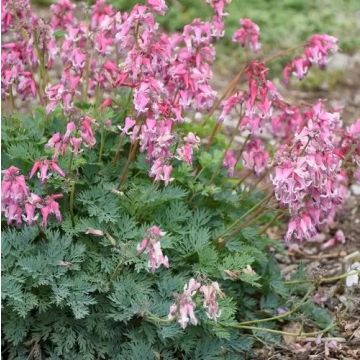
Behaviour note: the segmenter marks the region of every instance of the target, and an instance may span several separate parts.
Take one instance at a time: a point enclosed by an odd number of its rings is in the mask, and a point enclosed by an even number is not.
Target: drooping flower
[[[20,171],[16,166],[12,166],[7,169],[3,171],[3,179],[1,183],[1,197],[3,206],[9,201],[20,202],[25,200],[29,194],[29,190],[26,184],[24,176],[20,175]]]
[[[261,47],[261,45],[259,41],[260,37],[260,29],[258,25],[248,18],[243,18],[245,19],[240,19],[240,23],[241,27],[237,30],[235,32],[233,36],[232,41],[240,43],[244,47],[249,47],[253,52],[257,52]]]
[[[61,194],[51,194],[53,195],[49,195],[44,198],[40,205],[40,210],[42,217],[42,226],[45,227],[47,226],[48,217],[53,214],[60,223],[62,220],[62,216],[60,210],[60,206],[58,202],[56,201],[64,196]]]
[[[92,128],[93,121],[90,117],[86,116],[84,116],[81,121],[80,130],[80,135],[85,144],[89,147],[91,147],[95,146],[96,142],[96,141]]]
[[[223,166],[228,170],[228,176],[232,177],[234,174],[235,168],[237,161],[237,159],[233,150],[227,150],[225,154],[223,162]]]
[[[36,214],[36,211],[40,206],[42,200],[41,197],[34,193],[31,193],[31,194],[28,198],[24,206],[25,208],[25,214],[22,215],[23,219],[23,221],[29,225],[33,225],[37,220],[40,214]]]
[[[310,37],[305,46],[303,55],[295,57],[290,63],[285,66],[283,73],[285,83],[288,83],[290,75],[293,74],[300,80],[304,78],[311,66],[315,64],[319,66],[320,68],[324,68],[328,62],[330,56],[338,51],[338,41],[335,37],[325,34],[320,35],[316,34]]]
[[[223,123],[233,109],[244,101],[244,96],[243,92],[238,92],[233,95],[223,101],[222,100],[221,106],[222,110],[220,115],[218,119],[219,122]]]
[[[306,76],[311,65],[311,63],[307,58],[303,57],[295,57],[290,63],[286,65],[283,71],[284,80],[286,84],[289,82],[290,75],[292,74],[296,76],[299,80],[301,80]]]
[[[24,176],[20,174],[20,170],[14,166],[12,166],[7,169],[3,171],[3,179],[1,183],[1,210],[4,214],[8,224],[14,223],[18,226],[22,224],[23,205],[27,198],[29,194],[29,190],[26,184]]]
[[[321,250],[325,250],[330,248],[338,244],[344,244],[346,240],[345,236],[342,230],[337,230],[334,236],[321,245]]]
[[[348,180],[346,174],[341,168],[342,164],[342,150],[338,151],[340,143],[338,135],[341,123],[337,112],[328,112],[320,101],[304,114],[306,124],[292,139],[290,144],[280,147],[275,157],[275,172],[271,177],[275,192],[275,196],[282,206],[288,207],[291,217],[288,228],[286,239],[310,240],[320,230],[333,224],[336,212],[342,205],[348,195],[346,184]]]
[[[200,138],[190,132],[184,139],[185,143],[185,144],[178,148],[177,151],[177,158],[191,165],[192,163],[193,154],[193,150],[198,148],[200,142]]]
[[[264,146],[262,142],[258,137],[249,141],[245,146],[242,156],[243,162],[245,167],[255,172],[256,176],[260,174],[265,170],[268,165],[269,159],[269,155]]]
[[[197,304],[193,301],[193,297],[197,294],[198,289],[200,288],[201,284],[195,280],[196,279],[191,278],[188,284],[185,284],[183,293],[177,294],[176,298],[176,302],[171,305],[168,317],[170,320],[177,319],[181,327],[185,329],[189,323],[189,322],[194,325],[197,325],[198,321],[196,317],[194,311]]]
[[[133,119],[129,117],[126,117],[124,127],[119,126],[118,128],[119,128],[121,132],[121,136],[130,135],[133,133],[130,130],[136,125],[136,121]]]
[[[319,65],[320,67],[324,67],[327,63],[330,55],[336,53],[338,50],[338,39],[332,36],[325,34],[314,34],[309,39],[305,49],[305,55],[311,63]]]
[[[138,244],[137,249],[139,254],[146,252],[148,259],[148,266],[151,272],[153,272],[161,266],[161,265],[167,268],[169,267],[168,257],[163,255],[161,247],[160,240],[166,233],[156,226],[153,226],[147,229],[146,237]]]
[[[292,219],[289,223],[287,232],[285,238],[286,241],[291,241],[292,239],[296,239],[301,241],[304,240],[309,240],[318,233],[314,221],[310,215],[306,213],[298,216]]]
[[[167,6],[165,2],[165,0],[146,0],[147,5],[151,8],[151,10],[158,14],[163,15],[165,14],[167,10]]]
[[[65,30],[70,26],[74,25],[74,17],[73,10],[75,6],[71,1],[67,0],[58,0],[56,3],[51,5],[50,8],[52,16],[50,22],[52,28],[56,30],[56,29],[60,29]]]
[[[31,170],[29,177],[32,178],[37,172],[41,182],[43,183],[49,178],[49,174],[48,173],[49,169],[61,176],[64,177],[65,175],[64,171],[61,169],[56,160],[50,160],[45,159],[41,160],[36,160]]]
[[[217,299],[217,297],[222,295],[218,282],[212,282],[211,284],[207,285],[202,285],[200,289],[200,291],[203,295],[204,299],[203,301],[203,305],[206,310],[207,316],[211,319],[215,321],[216,321],[219,316],[220,318],[221,313]]]

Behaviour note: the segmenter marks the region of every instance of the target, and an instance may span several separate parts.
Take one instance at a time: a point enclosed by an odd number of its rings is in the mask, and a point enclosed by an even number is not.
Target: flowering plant
[[[214,42],[223,36],[227,0],[206,0],[214,14],[208,22],[197,19],[185,26],[181,33],[167,34],[157,24],[156,17],[167,13],[165,0],[147,0],[145,5],[136,4],[130,12],[120,12],[101,0],[88,9],[64,0],[52,5],[50,20],[38,18],[26,0],[2,2],[3,51],[2,56],[2,96],[6,111],[3,124],[3,148],[2,211],[4,218],[3,263],[4,331],[7,357],[14,358],[47,356],[80,359],[111,358],[117,359],[158,358],[237,358],[252,347],[255,337],[273,341],[282,331],[256,324],[295,315],[298,310],[305,311],[319,327],[328,329],[330,319],[296,297],[299,288],[288,286],[282,281],[270,250],[282,245],[266,237],[266,230],[281,217],[289,217],[285,240],[307,240],[333,223],[337,211],[346,199],[348,184],[360,178],[360,121],[345,129],[341,125],[339,110],[328,110],[324,101],[309,105],[289,104],[269,79],[267,64],[279,55],[261,60],[257,55],[246,63],[219,99],[211,84],[211,67],[215,59]],[[293,74],[301,80],[313,65],[324,68],[330,55],[337,51],[337,39],[327,35],[314,35],[303,45],[303,53],[290,62],[284,70],[285,82]],[[249,19],[242,19],[233,42],[260,54],[260,28]],[[237,126],[229,140],[219,135],[221,126],[234,118]],[[275,314],[280,306],[295,307],[280,315]],[[202,123],[186,121],[190,117],[201,117]],[[237,133],[243,136],[242,144],[234,143]],[[263,311],[260,319],[255,319],[259,308]]]

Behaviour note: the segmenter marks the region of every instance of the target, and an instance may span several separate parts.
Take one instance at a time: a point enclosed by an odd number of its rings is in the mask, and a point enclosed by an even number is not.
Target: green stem
[[[194,178],[194,182],[197,180],[206,168],[204,167],[203,166],[199,172],[198,172]]]
[[[277,220],[283,216],[284,216],[284,213],[278,210],[277,209],[277,214],[265,225],[263,227],[260,231],[259,234],[260,235],[264,234],[275,222]]]
[[[72,227],[76,226],[75,225],[74,216],[74,201],[75,187],[75,183],[74,179],[71,184],[70,201],[70,205],[69,203],[70,208],[70,212],[71,218]]]
[[[209,150],[211,145],[212,145],[212,143],[217,133],[220,129],[221,127],[221,123],[219,122],[217,122],[213,129],[211,134],[210,135],[208,142],[206,146],[206,150]]]
[[[280,320],[292,314],[298,310],[301,306],[305,304],[310,296],[313,289],[311,286],[299,303],[290,310],[282,314],[275,316],[267,318],[255,320],[240,322],[237,324],[242,326],[244,325],[248,325],[265,322],[276,320]]]
[[[265,203],[269,200],[270,200],[273,195],[272,192],[270,195],[269,193],[266,197],[256,204],[251,208],[237,220],[228,227],[224,233],[219,236],[219,237],[223,237],[224,235],[228,234],[230,230],[240,223],[249,215],[258,209]]]
[[[70,178],[72,174],[72,169],[74,157],[74,154],[71,150],[70,157],[68,170],[68,174]]]
[[[238,188],[248,177],[252,175],[252,171],[248,171],[248,172],[244,174],[234,186],[234,189]]]
[[[311,138],[309,135],[308,138],[307,142],[302,150],[300,154],[300,156],[303,156],[311,140]]]
[[[263,213],[266,212],[266,208],[265,207],[261,207],[254,211],[248,219],[242,223],[237,227],[230,232],[232,233],[226,234],[226,237],[229,239],[238,233],[238,232],[254,223],[255,222],[261,217],[265,214]]]
[[[236,160],[236,163],[238,163],[242,155],[246,145],[248,142],[251,136],[251,134],[249,134],[246,138],[240,150]]]
[[[212,176],[210,180],[210,184],[212,184],[216,176],[217,176],[221,169],[222,168],[225,157],[232,144],[234,140],[236,135],[237,135],[237,131],[240,125],[243,115],[240,115],[240,116],[235,129],[234,130],[231,137],[230,138],[229,142],[226,147],[224,151],[220,161]]]
[[[10,94],[9,92],[11,106],[11,110],[14,111],[15,109],[15,101],[13,92],[13,88],[11,84],[10,89]]]
[[[104,149],[105,137],[105,133],[104,124],[102,120],[101,122],[101,136],[100,145],[99,156],[99,160],[98,158],[99,164],[102,160],[102,157]]]
[[[317,285],[320,285],[324,283],[330,283],[339,280],[343,279],[351,275],[353,275],[360,274],[360,270],[353,270],[336,276],[328,277],[324,277],[317,279],[304,279],[285,281],[284,284],[289,285],[300,284],[313,283]]]
[[[119,136],[119,140],[117,146],[115,154],[113,159],[112,162],[113,166],[114,164],[115,166],[118,161],[120,157],[120,154],[123,142],[124,137],[123,136]]]
[[[257,331],[267,332],[275,334],[291,336],[298,337],[306,337],[313,336],[325,333],[327,332],[334,327],[335,327],[335,323],[332,323],[324,329],[318,331],[305,333],[301,332],[298,333],[288,332],[266,328],[259,327],[253,326],[240,325],[236,323],[232,324],[220,324],[225,327],[230,327],[240,329],[245,329]]]
[[[137,140],[130,151],[129,154],[128,158],[123,170],[120,179],[119,188],[119,190],[124,183],[125,183],[129,170],[130,166],[136,155],[139,145],[139,140]]]

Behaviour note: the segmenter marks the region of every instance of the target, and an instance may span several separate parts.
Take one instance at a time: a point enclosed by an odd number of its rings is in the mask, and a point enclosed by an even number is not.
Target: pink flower
[[[12,166],[2,172],[4,175],[1,184],[1,193],[2,205],[6,205],[10,201],[17,202],[15,203],[20,203],[26,199],[29,194],[29,190],[26,184],[24,176],[20,174],[20,170],[14,166]]]
[[[108,23],[110,18],[114,16],[115,12],[115,11],[111,5],[107,4],[105,0],[97,0],[95,4],[94,4],[92,8],[91,21],[91,30],[95,30],[99,27],[104,26],[101,24]]]
[[[286,84],[289,82],[289,78],[291,74],[293,74],[300,80],[302,80],[306,75],[311,65],[311,64],[307,58],[303,57],[295,57],[290,64],[286,65],[283,72],[284,80]]]
[[[252,51],[256,52],[260,49],[261,45],[259,41],[260,35],[260,30],[259,26],[247,18],[245,18],[240,20],[241,27],[234,33],[232,40],[241,44],[243,47],[248,46]]]
[[[238,92],[228,98],[221,103],[222,110],[218,120],[220,122],[224,122],[224,121],[233,109],[244,101],[244,96],[243,92]]]
[[[167,256],[164,256],[161,249],[160,240],[165,234],[160,228],[156,226],[151,226],[153,227],[148,228],[146,237],[138,244],[137,249],[139,254],[146,252],[148,256],[148,265],[149,269],[153,272],[157,269],[162,265],[167,268],[169,267],[169,264]]]
[[[112,99],[110,98],[105,98],[102,103],[100,107],[102,108],[100,109],[104,109],[110,107],[111,107],[112,103]]]
[[[304,78],[307,73],[309,69],[313,64],[317,64],[321,68],[325,67],[328,61],[330,55],[338,51],[338,48],[337,44],[338,40],[334,37],[330,36],[326,34],[320,35],[316,34],[311,36],[307,43],[305,47],[303,56],[298,56],[291,61],[284,69],[283,75],[285,83],[288,83],[290,75],[293,73],[300,80]]]
[[[165,0],[146,0],[147,5],[151,8],[151,10],[158,14],[163,15],[165,14],[168,8],[165,2]]]
[[[167,186],[168,184],[174,180],[174,178],[171,178],[172,167],[173,166],[164,164],[161,159],[157,159],[153,164],[150,171],[150,176],[154,178],[155,182],[159,180],[164,181],[165,185]]]
[[[170,306],[170,310],[168,316],[170,320],[177,318],[180,325],[184,330],[189,322],[194,325],[197,325],[198,321],[196,317],[194,312],[196,304],[192,299],[196,294],[201,285],[201,284],[192,278],[187,285],[185,284],[183,293],[176,295],[176,302]]]
[[[135,90],[134,97],[134,106],[138,113],[142,113],[148,110],[147,106],[150,100],[149,93],[149,88],[148,84],[144,83],[142,83],[139,88]]]
[[[68,142],[70,138],[76,130],[76,126],[74,122],[68,122],[66,129],[66,131],[63,137],[63,141],[65,142]]]
[[[206,0],[206,1],[213,9],[216,16],[221,18],[228,15],[228,14],[224,12],[225,6],[229,4],[232,1],[230,0]]]
[[[47,222],[49,215],[54,215],[59,222],[63,221],[62,220],[61,212],[60,211],[60,207],[56,200],[61,198],[64,196],[61,194],[55,194],[47,196],[43,201],[42,201],[40,209],[42,217],[42,226],[45,227],[47,226]]]
[[[53,171],[64,178],[65,174],[61,168],[59,166],[56,161],[57,160],[49,160],[43,159],[45,160],[36,160],[32,168],[29,176],[30,176],[31,179],[37,171],[39,171],[38,175],[40,179],[41,182],[43,183],[49,178],[48,173],[49,168]]]
[[[75,48],[72,52],[71,57],[71,59],[70,59],[74,68],[77,72],[79,72],[85,67],[86,59],[86,54],[83,53],[79,48]]]
[[[235,167],[237,162],[237,159],[233,150],[227,150],[223,161],[223,165],[228,171],[228,176],[232,177],[234,174]]]
[[[163,165],[162,170],[162,174],[160,176],[160,180],[164,181],[165,185],[166,186],[175,179],[173,178],[171,178],[172,169],[173,169],[171,165]]]
[[[269,156],[268,152],[266,151],[264,146],[261,140],[256,138],[247,143],[242,154],[243,162],[245,167],[249,169],[254,171],[257,175],[261,174],[266,168],[268,166]]]
[[[87,146],[91,147],[95,146],[96,142],[96,140],[91,126],[93,122],[93,121],[90,117],[86,116],[82,118],[81,123],[80,135],[83,140]]]
[[[338,44],[337,46],[338,41],[335,37],[325,34],[320,35],[316,34],[310,37],[306,46],[305,50],[305,54],[307,58],[311,63],[319,65],[320,67],[324,67],[327,63],[330,55],[338,51]]]
[[[38,214],[35,214],[35,212],[42,200],[41,197],[36,194],[32,193],[28,199],[24,206],[25,208],[25,215],[22,215],[24,222],[25,222],[29,225],[31,225],[35,222],[36,222],[38,218]]]
[[[37,87],[34,79],[31,72],[22,72],[19,77],[19,81],[18,83],[17,90],[19,94],[23,95],[23,99],[30,95],[34,97],[36,97],[37,91]]]
[[[125,123],[124,127],[118,126],[118,127],[121,131],[121,136],[130,135],[133,133],[130,130],[136,125],[136,121],[133,119],[129,117],[126,117],[125,122]]]
[[[95,41],[95,48],[100,54],[104,55],[108,55],[110,54],[109,47],[113,43],[113,39],[106,36],[104,32],[100,32],[96,34]]]
[[[70,140],[71,150],[75,155],[79,153],[81,144],[82,144],[82,138],[71,137]]]
[[[1,185],[1,209],[4,214],[8,224],[12,224],[14,221],[17,226],[20,226],[22,222],[22,214],[23,212],[22,207],[28,196],[29,190],[25,182],[25,179],[23,175],[20,175],[19,169],[13,166],[3,171],[4,176]]]
[[[22,209],[18,204],[14,202],[11,202],[3,209],[5,217],[7,220],[7,222],[9,225],[15,222],[16,226],[21,226],[22,222]]]
[[[344,244],[346,240],[345,236],[342,230],[337,230],[334,237],[331,238],[323,244],[322,243],[321,250],[325,250],[334,246],[338,244]]]
[[[294,238],[300,240],[309,240],[317,234],[317,230],[313,221],[310,215],[305,213],[297,217],[292,219],[289,223],[287,233],[285,237],[285,241],[290,241]]]
[[[69,0],[58,0],[56,3],[50,6],[51,14],[52,14],[51,21],[51,27],[56,30],[57,29],[65,29],[69,26],[73,25],[74,21],[73,10],[75,7],[74,3],[73,5]]]
[[[216,321],[219,316],[220,318],[221,312],[219,309],[219,305],[217,301],[217,296],[222,295],[218,282],[213,282],[209,285],[205,285],[201,286],[200,290],[203,294],[204,298],[203,305],[206,310],[207,314],[208,317],[213,320]]]
[[[55,133],[48,141],[45,147],[52,148],[54,148],[54,152],[53,159],[57,159],[59,154],[63,149],[63,144],[62,137],[60,133]]]
[[[192,164],[193,152],[193,148],[197,149],[199,145],[200,141],[200,138],[190,132],[184,139],[185,143],[185,144],[177,149],[177,154],[176,158],[185,162],[189,164],[190,165]]]

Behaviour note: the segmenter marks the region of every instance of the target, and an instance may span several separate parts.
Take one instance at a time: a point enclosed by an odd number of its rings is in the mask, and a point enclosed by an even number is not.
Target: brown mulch
[[[312,298],[322,307],[328,310],[336,321],[337,328],[335,337],[327,334],[320,338],[293,338],[284,336],[282,346],[267,346],[256,351],[257,359],[262,360],[270,360],[311,359],[315,360],[326,359],[360,360],[360,286],[348,288],[345,284],[345,278],[334,282],[318,286]],[[310,277],[330,277],[344,273],[351,262],[360,261],[360,196],[352,195],[349,200],[345,209],[339,217],[338,222],[333,230],[341,229],[346,235],[346,242],[324,251],[320,249],[320,243],[309,243],[301,245],[296,252],[288,251],[284,254],[278,254],[277,258],[283,271],[284,276],[288,276],[301,263],[305,264]],[[284,331],[295,332],[300,330],[298,323],[289,323],[283,329]],[[271,230],[278,233],[278,229]]]

